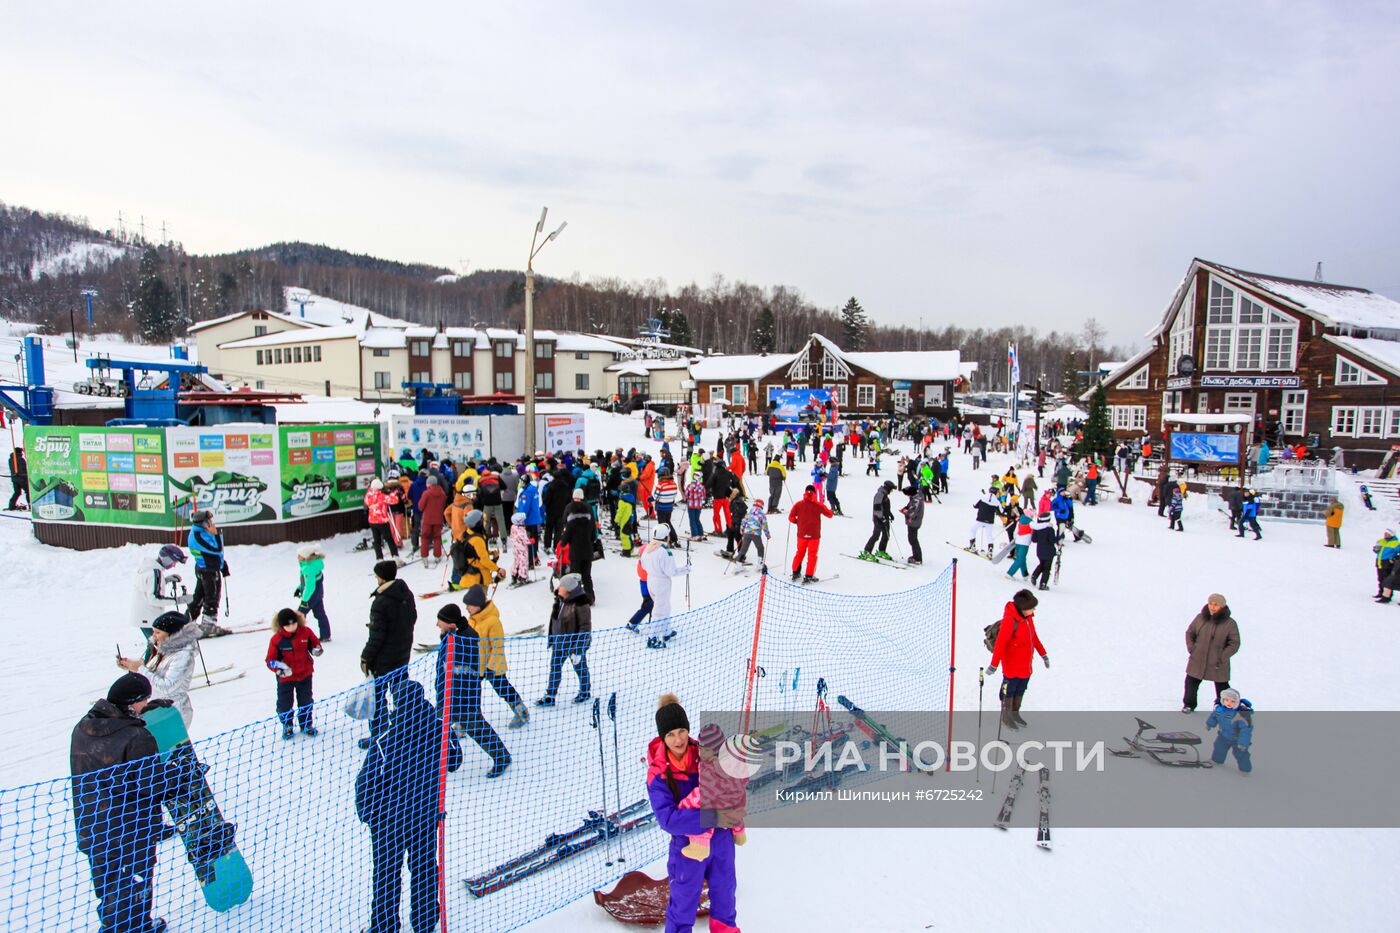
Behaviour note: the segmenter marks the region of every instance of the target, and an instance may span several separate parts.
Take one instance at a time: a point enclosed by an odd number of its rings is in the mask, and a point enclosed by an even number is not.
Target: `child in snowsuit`
[[[511,557],[510,576],[510,586],[519,586],[527,583],[530,564],[530,537],[525,524],[525,515],[520,512],[514,512],[511,517],[511,528],[509,536],[509,552]]]
[[[317,621],[320,641],[327,642],[331,641],[331,631],[328,617],[324,605],[324,555],[317,545],[304,545],[298,551],[300,581],[295,593],[299,601],[298,612],[305,616],[309,614],[313,615]]]
[[[720,765],[719,756],[733,754],[725,748],[725,733],[718,724],[712,722],[703,727],[698,734],[699,776],[699,788],[677,804],[679,809],[741,809],[746,806],[748,777],[732,777]],[[710,842],[715,830],[707,829],[703,832],[688,837],[688,844],[680,851],[685,857],[702,862],[710,855]],[[743,845],[747,841],[744,823],[740,822],[732,827],[734,845]]]
[[[1360,485],[1360,493],[1363,504],[1367,510],[1374,511],[1375,509],[1371,495],[1366,485]]]
[[[277,697],[276,710],[283,727],[282,739],[290,739],[294,736],[293,724],[294,714],[303,733],[312,738],[317,734],[313,721],[312,677],[314,670],[313,658],[321,655],[323,651],[320,639],[304,623],[304,617],[300,612],[284,607],[277,613],[275,630],[270,640],[266,657],[267,667],[277,675]]]
[[[1250,746],[1252,742],[1252,719],[1253,709],[1250,701],[1242,698],[1238,690],[1227,689],[1222,691],[1220,701],[1206,721],[1207,730],[1219,727],[1212,754],[1212,761],[1217,765],[1224,765],[1227,751],[1232,751],[1241,773],[1251,773]]]
[[[758,497],[740,523],[741,541],[735,559],[738,563],[746,563],[746,555],[751,545],[756,547],[760,561],[766,559],[765,546],[766,540],[771,538],[763,500]]]
[[[1169,529],[1184,531],[1184,527],[1181,520],[1184,508],[1182,487],[1178,485],[1172,487],[1168,509]]]

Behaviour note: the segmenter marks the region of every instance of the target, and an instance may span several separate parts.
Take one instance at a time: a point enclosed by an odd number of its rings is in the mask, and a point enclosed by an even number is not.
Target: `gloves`
[[[1048,654],[1044,654],[1041,656],[1045,668],[1048,669],[1050,665],[1048,658]]]
[[[301,587],[299,585],[294,588],[293,593],[293,597],[299,597],[301,592]]]
[[[305,603],[300,603],[298,609],[298,613],[304,616],[309,612],[309,606]]]
[[[228,564],[225,559],[221,567],[221,575],[224,577],[229,577],[231,572]]]
[[[282,678],[291,675],[291,668],[285,663],[279,660],[267,661],[268,668]]]
[[[324,648],[318,645],[309,649],[309,653],[314,657],[319,657],[323,654]]]
[[[366,677],[370,676],[370,670],[369,663],[365,660],[361,658],[360,667],[363,673]]]
[[[987,676],[995,676],[998,670],[995,664],[987,667],[985,672]]]

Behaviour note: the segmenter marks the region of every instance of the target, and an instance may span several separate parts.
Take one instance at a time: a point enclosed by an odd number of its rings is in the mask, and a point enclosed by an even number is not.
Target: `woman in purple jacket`
[[[678,809],[677,804],[698,787],[699,760],[697,743],[690,738],[688,717],[674,694],[662,695],[655,715],[658,737],[651,741],[647,753],[649,798],[659,826],[671,836],[668,859],[670,896],[666,912],[665,933],[690,933],[695,922],[704,882],[709,883],[711,933],[739,933],[736,921],[734,838],[730,828],[743,822],[743,810]],[[681,854],[690,836],[696,835],[713,828],[709,857],[699,862]]]

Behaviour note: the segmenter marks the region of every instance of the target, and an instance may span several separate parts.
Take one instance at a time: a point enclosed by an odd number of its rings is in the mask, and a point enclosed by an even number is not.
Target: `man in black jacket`
[[[707,489],[713,501],[713,533],[721,536],[734,520],[729,511],[730,495],[734,487],[735,477],[721,462],[716,462],[708,482]],[[742,515],[737,518],[742,520]]]
[[[368,749],[373,738],[384,730],[388,718],[387,700],[390,687],[406,679],[406,668],[411,656],[416,610],[413,594],[405,583],[397,578],[397,566],[393,560],[376,563],[374,569],[377,585],[371,596],[370,618],[368,636],[361,658],[361,670],[375,678],[375,705],[370,721],[370,738],[362,739],[359,746]]]
[[[25,499],[27,508],[29,504],[28,493],[28,487],[27,464],[22,447],[16,446],[9,457],[10,477],[12,489],[12,495],[8,505],[8,510],[15,511],[18,507],[18,500],[22,495]]]
[[[153,902],[152,879],[158,842],[166,835],[161,814],[162,802],[181,793],[197,775],[157,756],[158,746],[139,714],[147,707],[152,690],[149,679],[138,673],[127,673],[112,684],[105,699],[99,700],[73,730],[70,748],[73,800],[78,849],[87,856],[99,907],[101,929],[126,933],[159,933],[167,927],[164,920],[151,918]]]
[[[548,464],[552,472],[552,478],[545,492],[545,497],[542,503],[545,510],[545,524],[544,541],[546,549],[552,549],[560,539],[565,512],[571,501],[574,482],[569,470],[559,465],[551,458]]]
[[[862,559],[880,559],[893,560],[886,550],[888,546],[892,520],[892,511],[888,495],[897,487],[893,481],[886,480],[876,491],[872,504],[872,533],[858,557]]]
[[[578,495],[570,506],[565,518],[561,541],[568,546],[568,571],[581,576],[588,604],[592,605],[595,598],[591,573],[595,536],[595,529],[592,511],[582,496],[582,490],[578,490]]]

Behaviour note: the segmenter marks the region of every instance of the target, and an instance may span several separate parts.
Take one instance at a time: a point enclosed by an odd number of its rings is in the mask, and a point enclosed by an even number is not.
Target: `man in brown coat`
[[[1232,617],[1225,599],[1221,594],[1211,594],[1206,604],[1186,629],[1188,656],[1182,712],[1189,714],[1195,712],[1199,685],[1206,679],[1215,683],[1217,705],[1222,691],[1229,688],[1230,659],[1239,650],[1240,638],[1237,623]]]

